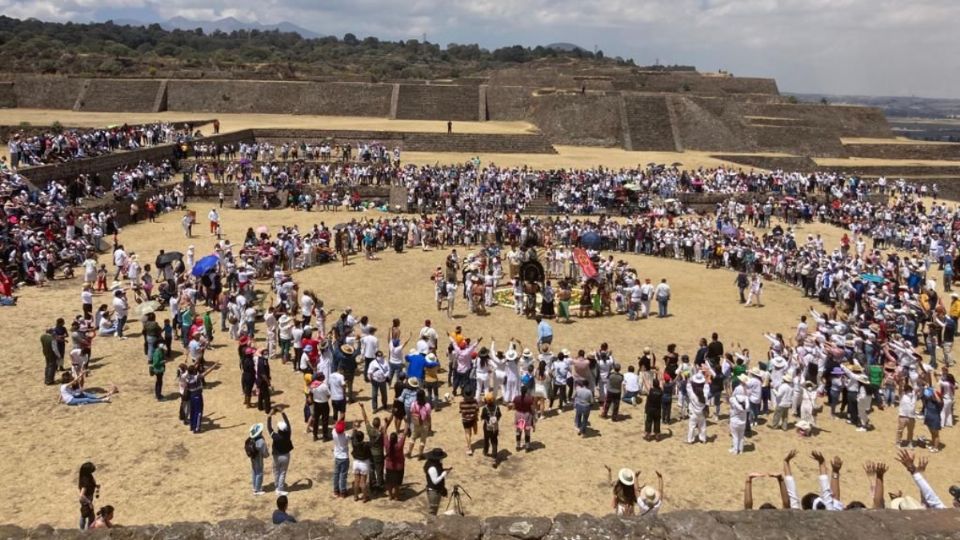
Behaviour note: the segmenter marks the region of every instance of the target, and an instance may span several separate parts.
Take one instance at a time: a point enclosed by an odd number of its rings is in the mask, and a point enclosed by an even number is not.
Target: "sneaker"
[[[856,431],[861,432],[866,432],[867,430],[866,428],[862,427],[858,427],[856,430]]]
[[[254,496],[261,496],[265,494],[265,492],[261,490],[259,491],[254,491]]]

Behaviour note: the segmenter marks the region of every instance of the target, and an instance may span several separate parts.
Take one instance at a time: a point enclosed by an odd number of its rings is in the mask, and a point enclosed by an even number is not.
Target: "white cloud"
[[[391,40],[417,38],[424,32],[432,42],[478,43],[489,48],[520,43],[528,46],[566,40],[590,48],[597,45],[609,55],[631,57],[644,64],[659,58],[662,62],[692,64],[703,70],[728,69],[736,74],[775,77],[783,90],[876,94],[911,94],[960,97],[960,46],[953,27],[960,18],[960,2],[953,0],[695,0],[406,0],[208,0],[199,4],[193,0],[0,0],[0,11],[8,16],[81,21],[109,18],[112,10],[144,10],[160,18],[214,19],[228,16],[265,23],[288,21],[321,33],[340,35],[348,32]]]

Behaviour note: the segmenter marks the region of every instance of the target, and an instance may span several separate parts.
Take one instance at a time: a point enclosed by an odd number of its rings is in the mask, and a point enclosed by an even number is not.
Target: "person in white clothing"
[[[687,389],[689,420],[687,443],[691,444],[695,442],[695,436],[699,437],[700,442],[707,443],[706,422],[706,411],[710,397],[710,382],[713,376],[705,365],[701,370],[693,375],[687,385]]]
[[[793,399],[793,377],[789,372],[782,376],[780,383],[774,391],[774,397],[775,407],[773,419],[771,426],[772,429],[778,429],[787,430],[789,422],[789,414],[792,407]]]
[[[738,385],[730,399],[730,413],[729,422],[732,439],[732,445],[730,452],[738,455],[743,452],[745,433],[747,423],[748,405],[749,401],[745,393],[742,389],[744,385]],[[744,374],[740,376],[742,383],[747,378]]]

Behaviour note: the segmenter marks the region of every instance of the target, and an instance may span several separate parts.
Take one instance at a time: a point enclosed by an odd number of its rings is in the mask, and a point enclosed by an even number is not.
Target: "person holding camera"
[[[425,461],[424,470],[426,477],[426,491],[430,515],[437,515],[442,499],[448,495],[445,485],[445,479],[452,468],[443,468],[442,460],[448,456],[441,448],[434,448],[425,455]]]

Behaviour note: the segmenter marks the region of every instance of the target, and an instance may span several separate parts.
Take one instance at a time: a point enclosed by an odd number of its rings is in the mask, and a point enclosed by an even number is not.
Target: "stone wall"
[[[624,93],[622,97],[624,101],[624,112],[631,145],[627,150],[664,151],[678,151],[677,142],[674,136],[672,122],[666,96],[661,95]]]
[[[836,131],[829,126],[817,127],[764,125],[753,125],[748,128],[751,136],[755,142],[757,150],[761,151],[790,153],[808,156],[835,157],[845,157],[845,151]]]
[[[486,120],[497,121],[519,121],[526,120],[533,90],[532,88],[520,86],[487,86],[486,92],[487,112]]]
[[[299,103],[292,112],[299,114],[339,116],[383,117],[389,116],[392,85],[388,84],[346,83],[321,83],[309,85],[301,94]]]
[[[849,155],[857,157],[883,159],[930,160],[960,161],[960,144],[949,144],[890,143],[892,144],[846,144],[845,147]]]
[[[84,83],[84,79],[79,79],[55,76],[21,76],[14,79],[14,86],[17,102],[17,107],[24,108],[63,109],[72,109]]]
[[[424,152],[491,153],[508,153],[551,154],[556,152],[548,139],[541,134],[494,134],[409,132],[387,131],[274,129],[255,129],[250,132],[250,137],[259,141],[266,141],[277,143],[296,141],[313,143],[330,140],[336,143],[368,143],[372,141],[378,141],[390,148],[397,146],[405,151]]]
[[[7,81],[5,82],[0,82],[0,108],[15,108],[17,105],[17,99],[13,81]]]
[[[84,111],[113,112],[153,112],[157,94],[161,86],[161,80],[113,79],[88,79],[84,93],[77,102],[77,110]]]
[[[615,516],[596,517],[589,515],[560,514],[553,518],[539,517],[493,517],[485,518],[453,516],[428,517],[418,522],[385,522],[363,517],[344,527],[329,521],[305,521],[277,526],[253,519],[228,520],[217,523],[177,523],[162,526],[152,525],[86,531],[54,529],[47,525],[26,529],[11,525],[0,526],[0,537],[11,539],[39,539],[122,538],[128,540],[218,539],[240,540],[265,538],[327,540],[558,540],[625,539],[676,540],[699,539],[726,540],[755,539],[817,539],[874,540],[882,538],[941,539],[960,538],[960,512],[953,510],[897,511],[890,510],[842,512],[757,510],[734,512],[679,511],[651,517],[622,518]]]
[[[675,112],[675,123],[680,145],[686,150],[746,152],[755,148],[755,144],[744,126],[736,108],[736,104],[722,98],[702,97],[670,96],[669,99]]]
[[[169,80],[167,87],[167,109],[171,111],[194,111],[203,112],[289,114],[299,105],[302,95],[308,88],[311,83],[295,82],[248,81],[215,81]]]
[[[611,147],[621,145],[620,96],[616,94],[560,94],[552,93],[531,96],[528,120],[536,125],[547,138],[555,144]]]
[[[711,157],[721,160],[759,169],[770,170],[776,170],[810,172],[817,170],[817,165],[815,161],[808,157],[786,156],[742,155],[713,154]]]
[[[396,119],[410,119],[452,121],[477,121],[479,106],[479,88],[474,86],[434,85],[421,85],[401,84],[396,114]]]
[[[110,174],[116,169],[136,164],[142,161],[154,162],[173,158],[175,144],[164,144],[132,151],[119,152],[91,158],[61,163],[43,165],[22,169],[21,172],[36,186],[44,186],[48,181],[75,177],[81,174]]]

